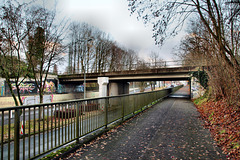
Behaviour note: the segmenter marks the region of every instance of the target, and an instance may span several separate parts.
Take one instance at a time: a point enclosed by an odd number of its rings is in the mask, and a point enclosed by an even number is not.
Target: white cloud
[[[150,28],[146,28],[142,22],[137,21],[137,17],[130,16],[130,12],[128,11],[127,2],[126,0],[87,0],[89,1],[81,0],[69,0],[63,5],[66,7],[65,11],[71,19],[80,21],[84,21],[96,26],[107,33],[109,33],[113,36],[115,40],[124,45],[131,48],[138,49],[143,47],[147,47],[151,44],[153,40],[151,38],[152,34]]]
[[[154,39],[152,37],[152,30],[151,26],[146,26],[134,16],[130,16],[130,12],[128,9],[128,4],[127,0],[58,0],[58,9],[61,13],[62,16],[68,17],[74,20],[88,23],[95,26],[109,34],[120,44],[128,48],[134,49],[138,52],[140,56],[146,59],[151,52],[152,51],[158,52],[163,59],[167,60],[171,60],[172,58],[171,50],[177,43],[178,45],[181,35],[167,41],[161,49],[155,45]],[[54,7],[55,0],[40,0],[39,3],[43,4],[48,8]],[[28,0],[21,0],[26,2],[30,0]]]

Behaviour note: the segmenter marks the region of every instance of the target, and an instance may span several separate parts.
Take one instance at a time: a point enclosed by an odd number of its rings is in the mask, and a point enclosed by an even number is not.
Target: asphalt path
[[[85,146],[80,148],[75,152],[70,154],[65,159],[99,160],[115,160],[126,159],[131,160],[140,159],[144,160],[167,159],[210,159],[208,160],[217,159],[226,159],[226,156],[222,154],[220,149],[218,148],[213,140],[209,131],[203,127],[203,123],[199,117],[200,115],[191,101],[187,99],[177,98],[169,98],[155,105],[149,109],[133,118],[121,126],[110,131]],[[188,91],[186,87],[176,93],[179,94],[183,94],[183,92]]]

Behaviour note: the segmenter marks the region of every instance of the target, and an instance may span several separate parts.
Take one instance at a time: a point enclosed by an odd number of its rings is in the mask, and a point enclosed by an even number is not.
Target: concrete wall
[[[67,94],[53,94],[53,102],[68,101],[68,100],[81,99],[83,98],[83,93],[71,93]],[[15,104],[12,97],[0,97],[0,108],[7,107],[11,107],[15,106]],[[99,93],[97,92],[87,92],[87,98],[95,98],[99,96]],[[29,96],[23,96],[26,97],[31,97]]]
[[[0,97],[0,108],[7,107],[15,106],[15,104],[12,97]]]
[[[195,99],[200,97],[203,96],[204,92],[205,94],[205,89],[204,89],[195,77],[194,76],[191,80],[191,88],[192,98]]]

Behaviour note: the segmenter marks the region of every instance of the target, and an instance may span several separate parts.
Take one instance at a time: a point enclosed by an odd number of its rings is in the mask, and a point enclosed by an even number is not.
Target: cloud
[[[160,48],[156,46],[153,38],[152,37],[152,25],[145,26],[142,21],[138,21],[135,15],[130,16],[130,12],[128,9],[128,2],[125,0],[67,0],[60,0],[59,5],[65,15],[76,21],[86,22],[92,25],[97,27],[103,31],[110,34],[113,39],[123,46],[127,48],[132,49],[140,53],[138,54],[144,58],[145,58],[153,51],[159,53],[161,58],[169,60],[172,59],[172,48],[180,42],[180,36],[170,39],[166,41],[165,45]]]
[[[130,16],[127,5],[127,1],[123,0],[100,0],[102,1],[96,0],[87,0],[89,1],[81,0],[69,0],[61,3],[63,3],[65,7],[65,12],[71,19],[79,21],[83,21],[93,25],[99,28],[107,33],[109,33],[113,36],[115,40],[122,44],[126,46],[126,47],[131,46],[136,47],[134,48],[145,46],[150,44],[151,38],[151,29],[145,27],[143,23],[138,21],[136,17]]]
[[[173,58],[173,56],[171,53],[173,47],[179,44],[181,37],[185,34],[182,32],[177,36],[166,41],[164,46],[160,47],[156,46],[153,38],[152,37],[152,29],[151,25],[148,26],[144,25],[142,21],[138,21],[135,15],[130,16],[130,12],[128,9],[128,4],[127,0],[61,0],[55,1],[43,0],[38,2],[39,4],[44,6],[48,8],[54,8],[56,2],[58,3],[57,7],[61,14],[60,17],[68,17],[73,20],[77,21],[86,22],[92,25],[97,27],[103,31],[110,34],[112,38],[116,41],[121,45],[127,48],[132,49],[138,52],[140,56],[146,59],[151,52],[152,51],[159,53],[161,58],[169,60]],[[28,2],[31,0],[19,0],[24,2]]]

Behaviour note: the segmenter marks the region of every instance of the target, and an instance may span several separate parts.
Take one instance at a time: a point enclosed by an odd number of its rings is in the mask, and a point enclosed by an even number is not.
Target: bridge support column
[[[107,94],[108,88],[107,86],[109,82],[109,78],[107,77],[98,77],[99,91],[99,97],[104,97],[108,96]],[[107,114],[107,108],[106,108],[108,104],[108,99],[100,99],[99,104],[100,102],[100,108],[101,110],[106,112],[106,116]],[[107,118],[105,120],[107,123]]]
[[[113,83],[109,83],[109,96],[115,96],[123,94],[129,94],[129,83],[125,82],[119,82],[115,83],[117,82],[111,82]]]
[[[189,99],[193,98],[192,87],[192,81],[190,77],[188,82],[189,84]]]
[[[113,82],[109,84],[109,96],[115,96],[119,95],[118,90],[118,83],[115,83]]]
[[[109,78],[107,77],[98,77],[99,91],[99,97],[106,97],[107,95],[107,86],[109,82]]]

